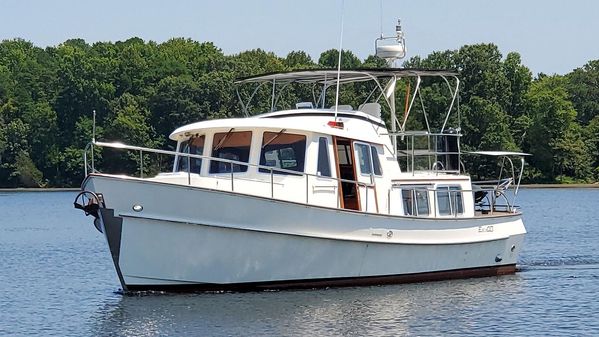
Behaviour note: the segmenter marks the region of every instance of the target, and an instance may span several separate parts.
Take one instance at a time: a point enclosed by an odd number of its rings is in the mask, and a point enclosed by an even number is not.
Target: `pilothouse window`
[[[462,194],[460,186],[437,186],[437,199],[439,215],[450,215],[463,214],[463,207]]]
[[[319,150],[318,155],[317,171],[320,176],[332,177],[331,172],[329,153],[328,141],[326,137],[319,137]]]
[[[359,163],[360,169],[360,173],[365,175],[369,175],[372,173],[371,156],[370,152],[369,145],[360,143],[355,143],[355,147],[357,152],[357,159],[356,159]]]
[[[429,215],[428,186],[422,185],[405,185],[401,187],[402,189],[402,195],[404,210],[405,215],[421,216],[425,216]]]
[[[306,146],[306,136],[302,135],[285,133],[282,131],[280,132],[264,132],[263,137],[260,159],[260,165],[287,170],[300,172],[304,172],[304,166]],[[290,174],[287,172],[273,170],[273,174]],[[270,169],[260,168],[259,171],[265,173],[270,173]]]
[[[250,131],[236,132],[228,131],[230,132],[215,133],[213,138],[212,157],[248,163],[249,158],[252,132]],[[210,173],[230,173],[232,168],[234,172],[246,172],[248,167],[247,165],[233,164],[229,162],[221,161],[211,160],[210,165]]]
[[[357,142],[355,143],[356,155],[356,159],[359,163],[360,169],[360,173],[364,175],[368,175],[373,174],[377,176],[382,176],[382,172],[379,158],[378,157],[378,152],[375,146]]]
[[[377,147],[372,146],[371,147],[373,166],[374,175],[378,176],[382,176],[382,173],[380,161],[378,156],[378,152],[376,148]]]
[[[203,155],[204,144],[205,140],[205,136],[204,135],[197,137],[193,137],[188,140],[181,143],[179,148],[179,152],[191,154],[196,155]],[[179,156],[177,168],[177,171],[184,172],[188,172],[188,166],[191,173],[200,173],[201,169],[202,159],[200,158],[193,158],[185,156]]]

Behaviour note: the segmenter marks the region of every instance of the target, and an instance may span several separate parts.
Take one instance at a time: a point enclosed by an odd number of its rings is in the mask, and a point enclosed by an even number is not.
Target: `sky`
[[[397,18],[401,18],[409,56],[425,56],[432,52],[458,48],[465,44],[484,43],[496,43],[504,56],[511,51],[519,52],[523,63],[535,74],[565,74],[599,57],[599,0],[411,0],[382,0],[382,7],[380,0],[221,0],[217,1],[165,0],[0,0],[0,39],[23,38],[41,47],[54,46],[72,38],[83,38],[88,42],[124,40],[134,36],[163,43],[174,36],[213,42],[228,55],[251,49],[260,48],[284,57],[291,50],[304,50],[316,60],[322,51],[339,47],[342,11],[344,19],[343,48],[351,50],[362,59],[374,53],[374,39],[381,34],[381,22],[385,34],[393,34]]]

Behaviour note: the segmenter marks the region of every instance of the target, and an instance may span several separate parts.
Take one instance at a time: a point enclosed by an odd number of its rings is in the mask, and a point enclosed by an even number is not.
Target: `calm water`
[[[73,193],[0,193],[0,335],[113,336],[200,335],[206,336],[251,335],[299,336],[332,335],[364,336],[369,335],[519,335],[599,335],[599,189],[562,189],[558,190],[523,190],[519,202],[525,210],[525,222],[529,232],[520,261],[521,272],[512,276],[391,286],[251,293],[187,294],[151,294],[125,297],[119,293],[119,284],[104,240],[83,213],[72,208]]]

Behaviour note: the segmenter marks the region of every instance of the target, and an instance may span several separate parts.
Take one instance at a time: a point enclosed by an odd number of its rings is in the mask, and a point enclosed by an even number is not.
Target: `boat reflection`
[[[100,309],[92,331],[92,335],[129,336],[185,335],[403,335],[416,331],[446,332],[469,330],[468,325],[477,324],[469,321],[468,317],[481,314],[480,310],[488,310],[489,302],[495,297],[506,299],[518,292],[523,281],[518,274],[505,277],[497,277],[390,286],[271,292],[233,293],[166,294],[150,293],[122,296],[117,303],[106,304]],[[457,321],[456,312],[461,312]]]

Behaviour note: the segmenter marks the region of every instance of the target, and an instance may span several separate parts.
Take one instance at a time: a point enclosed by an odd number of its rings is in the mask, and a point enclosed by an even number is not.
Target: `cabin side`
[[[331,124],[330,111],[318,111],[292,110],[266,114],[259,118],[248,118],[228,121],[226,126],[211,121],[203,122],[181,128],[173,133],[172,138],[178,141],[177,152],[182,153],[176,157],[173,172],[158,175],[154,180],[246,194],[312,205],[373,213],[426,217],[470,217],[474,215],[472,193],[462,192],[472,190],[468,176],[424,173],[402,172],[395,158],[387,131],[383,124],[360,112],[341,112],[336,120],[343,128]],[[193,158],[185,154],[200,156]]]

